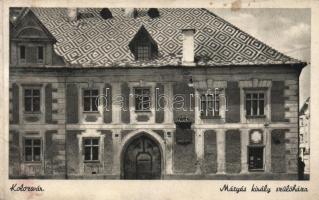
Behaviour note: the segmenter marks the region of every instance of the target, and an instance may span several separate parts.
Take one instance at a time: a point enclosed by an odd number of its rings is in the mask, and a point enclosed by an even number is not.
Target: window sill
[[[135,113],[151,113],[151,110],[135,110]]]
[[[221,119],[221,116],[205,116],[203,115],[199,117],[202,119]]]
[[[93,161],[88,160],[84,160],[84,163],[90,163],[95,164],[99,164],[101,162],[98,160],[91,160]]]
[[[267,117],[264,115],[254,116],[246,115],[246,119],[264,119]]]
[[[192,144],[192,141],[177,141],[175,142],[179,145],[187,145]]]
[[[262,143],[257,143],[255,144],[251,144],[247,145],[248,148],[253,147],[260,147],[261,148],[266,146]]]
[[[37,115],[42,114],[42,112],[38,112],[37,110],[37,112],[25,111],[24,110],[24,114],[29,115]]]
[[[265,170],[263,169],[248,169],[249,172],[265,172]]]
[[[24,164],[38,164],[38,165],[42,164],[42,161],[24,161]]]
[[[83,114],[99,114],[101,112],[97,111],[83,111]]]
[[[31,66],[43,66],[46,64],[42,63],[21,63],[21,62],[17,64],[20,66],[26,67]]]

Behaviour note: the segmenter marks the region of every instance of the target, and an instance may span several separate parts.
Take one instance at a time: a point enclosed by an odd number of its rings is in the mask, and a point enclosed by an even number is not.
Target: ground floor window
[[[253,171],[254,170],[263,170],[264,168],[264,147],[262,146],[249,146],[248,149],[248,155],[249,163],[248,161],[249,166],[249,170]]]
[[[41,145],[41,139],[39,138],[25,138],[24,143],[24,149],[25,161],[30,162],[37,162],[41,161],[41,150],[42,152]]]
[[[84,160],[87,161],[98,161],[99,159],[99,138],[85,138],[83,139],[84,151]]]

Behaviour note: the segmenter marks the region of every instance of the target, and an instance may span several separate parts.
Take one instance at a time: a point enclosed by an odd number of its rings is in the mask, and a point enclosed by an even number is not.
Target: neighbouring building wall
[[[300,110],[299,117],[299,132],[300,130],[299,137],[299,155],[302,159],[305,164],[305,173],[310,173],[310,110],[309,108],[310,98],[308,98]]]

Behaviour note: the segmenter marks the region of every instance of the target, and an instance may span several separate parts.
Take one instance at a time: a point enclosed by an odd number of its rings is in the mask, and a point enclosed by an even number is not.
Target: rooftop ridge
[[[89,8],[81,9],[88,12],[91,16],[81,18],[76,22],[71,22],[66,19],[66,8],[29,8],[53,36],[58,40],[54,47],[55,52],[71,64],[87,66],[91,65],[108,67],[116,65],[120,62],[124,63],[120,65],[128,65],[146,67],[152,65],[182,65],[181,60],[181,30],[187,28],[193,28],[197,30],[195,34],[195,56],[196,66],[206,65],[211,67],[215,66],[246,65],[285,64],[297,65],[303,67],[306,63],[286,55],[244,31],[206,8],[159,8],[160,17],[153,19],[147,17],[147,15],[135,18],[128,18],[119,14],[122,8],[110,8],[110,12],[114,12],[114,18],[106,20],[99,16],[99,10],[103,8]],[[141,26],[144,26],[152,37],[157,43],[160,57],[148,62],[135,61],[131,51],[129,49],[128,45]],[[143,8],[138,8],[145,12]]]
[[[209,10],[205,8],[201,8],[210,14],[215,16],[216,17],[217,17],[222,20],[226,23],[230,24],[232,26],[236,29],[240,31],[245,33],[246,34],[250,37],[264,45],[273,50],[276,51],[281,54],[291,59],[301,63],[305,63],[302,61],[287,55],[278,50],[262,41],[256,38],[256,37],[241,29],[232,23],[231,23],[227,21],[223,18],[214,13]]]

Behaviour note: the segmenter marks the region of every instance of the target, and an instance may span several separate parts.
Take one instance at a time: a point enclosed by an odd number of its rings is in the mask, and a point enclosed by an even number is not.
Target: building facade
[[[127,9],[27,8],[19,9],[11,9],[10,34],[10,177],[14,178],[113,179],[297,179],[298,135],[298,116],[299,74],[306,64],[282,54],[235,27],[206,9]]]
[[[305,173],[308,174],[310,173],[310,107],[309,109],[310,102],[310,98],[308,98],[304,103],[301,108],[299,114],[299,125],[300,129],[299,142],[299,155],[302,159],[302,160],[305,164]]]

